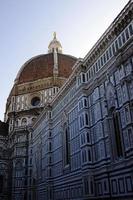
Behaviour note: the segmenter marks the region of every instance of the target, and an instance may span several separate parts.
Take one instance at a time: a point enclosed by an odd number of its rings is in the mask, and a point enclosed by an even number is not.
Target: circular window
[[[34,97],[33,99],[32,97],[31,104],[32,106],[36,106],[39,105],[40,101],[40,98],[38,97]]]

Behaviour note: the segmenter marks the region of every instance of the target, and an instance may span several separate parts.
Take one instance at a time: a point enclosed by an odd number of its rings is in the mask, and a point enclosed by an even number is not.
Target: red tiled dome
[[[35,81],[36,80],[53,76],[54,61],[54,57],[53,53],[48,53],[50,54],[45,54],[34,57],[26,62],[21,68],[20,71],[19,71],[15,81],[18,84]],[[77,60],[77,58],[73,57],[72,56],[58,53],[57,55],[58,57],[58,76],[60,77],[64,77],[66,78],[71,74],[73,65],[74,65]]]

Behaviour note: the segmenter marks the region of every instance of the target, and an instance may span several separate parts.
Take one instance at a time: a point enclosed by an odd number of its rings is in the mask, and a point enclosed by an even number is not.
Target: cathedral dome
[[[74,57],[69,55],[62,54],[62,47],[60,43],[57,39],[56,37],[56,33],[54,33],[54,35],[53,39],[50,43],[48,47],[48,53],[46,54],[39,55],[32,58],[25,63],[24,64],[20,69],[16,77],[15,82],[16,84],[20,84],[24,83],[31,82],[41,79],[55,76],[55,75],[59,77],[66,78],[70,75],[72,71],[72,67],[75,63],[77,60],[78,59]]]
[[[8,97],[6,107],[6,113],[5,118],[8,119],[8,113],[12,114],[14,110],[14,106],[16,111],[19,112],[29,109],[37,107],[43,108],[46,102],[47,102],[52,99],[52,98],[58,91],[65,82],[72,72],[72,68],[76,62],[77,58],[70,55],[62,54],[62,47],[60,43],[56,38],[56,34],[54,32],[54,37],[52,41],[49,45],[48,48],[49,49],[47,54],[43,54],[33,57],[23,64],[20,69],[16,77],[15,82]],[[14,101],[16,102],[15,105],[14,105]]]
[[[16,85],[17,84],[21,84],[23,83],[36,81],[36,80],[45,78],[52,77],[54,76],[54,72],[55,58],[54,53],[51,53],[47,54],[43,54],[32,58],[25,63],[20,69],[15,80]],[[68,55],[57,53],[57,57],[58,73],[58,77],[61,77],[68,78],[72,71],[72,67],[75,63],[77,60],[78,59],[69,55]]]

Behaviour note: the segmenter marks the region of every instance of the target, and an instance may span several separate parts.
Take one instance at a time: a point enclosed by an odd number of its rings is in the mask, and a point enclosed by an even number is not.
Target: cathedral
[[[12,88],[7,100],[4,121],[0,123],[0,200],[100,200],[98,199],[107,200],[133,200],[133,1],[131,0],[127,4],[83,59],[64,54],[62,46],[55,33],[52,40],[49,44],[47,54],[38,55],[32,58],[22,65],[16,77]]]

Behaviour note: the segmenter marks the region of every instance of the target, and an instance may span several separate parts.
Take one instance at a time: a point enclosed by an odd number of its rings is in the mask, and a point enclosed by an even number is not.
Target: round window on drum
[[[38,106],[40,103],[40,98],[38,97],[33,97],[31,100],[31,105],[34,106]]]

